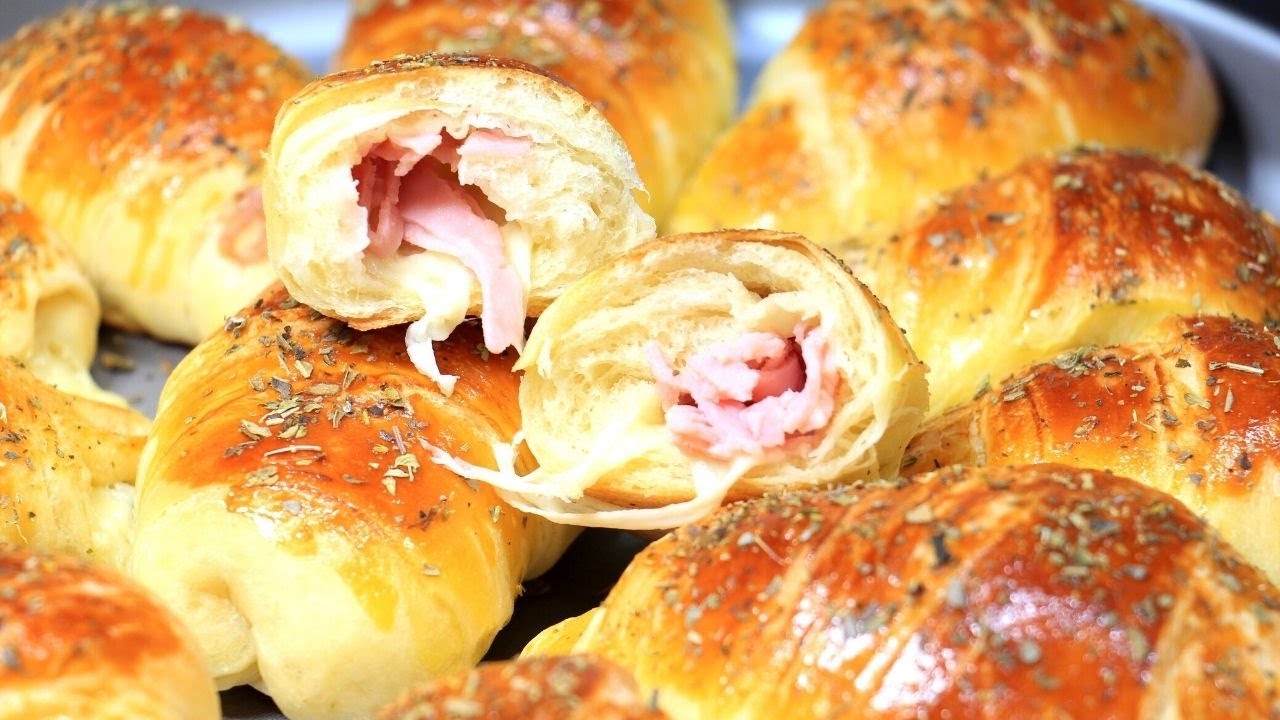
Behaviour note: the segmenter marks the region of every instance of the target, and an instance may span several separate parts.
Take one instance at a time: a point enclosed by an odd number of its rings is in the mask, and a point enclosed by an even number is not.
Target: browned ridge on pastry
[[[354,68],[401,55],[431,51],[511,57],[547,69],[597,105],[619,132],[633,156],[648,192],[647,206],[661,225],[668,214],[682,182],[717,134],[729,121],[738,97],[728,9],[721,0],[697,0],[690,2],[547,0],[487,0],[462,4],[438,0],[416,0],[389,2],[356,0],[344,43],[333,64],[339,68]]]
[[[863,276],[905,330],[914,348],[930,368],[931,412],[941,412],[1022,366],[1083,345],[1108,345],[1130,341],[1164,318],[1176,314],[1223,314],[1263,321],[1280,313],[1280,276],[1277,247],[1280,226],[1211,174],[1139,153],[1087,149],[1029,159],[1007,174],[955,191],[872,255]]]
[[[928,423],[908,448],[902,472],[913,474],[952,464],[1009,464],[1055,462],[1118,472],[1174,495],[1207,520],[1247,558],[1268,573],[1273,580],[1280,578],[1280,562],[1274,550],[1280,546],[1280,397],[1280,335],[1253,322],[1219,317],[1177,317],[1165,321],[1140,342],[1099,349],[1083,348],[1019,370],[970,402],[959,406]]]
[[[378,715],[378,720],[425,720],[429,718],[486,718],[490,720],[659,720],[666,716],[640,697],[635,681],[623,670],[605,659],[589,656],[541,657],[483,664],[469,673],[450,676],[414,689]]]
[[[725,133],[683,190],[671,227],[678,231],[726,227],[767,227],[798,232],[829,248],[852,241],[873,246],[893,232],[935,194],[1008,169],[1027,156],[1093,141],[1115,147],[1139,147],[1197,163],[1206,157],[1218,117],[1218,101],[1206,62],[1190,41],[1135,4],[1121,0],[958,0],[941,4],[931,0],[831,0],[813,12],[791,43],[765,67],[745,114]]]
[[[946,469],[896,487],[853,486],[824,492],[777,495],[728,507],[708,520],[676,531],[639,553],[601,607],[525,651],[597,652],[632,671],[643,689],[657,689],[659,705],[673,717],[982,717],[1263,717],[1279,712],[1276,673],[1280,666],[1280,592],[1175,499],[1126,478],[1050,465],[1015,468]]]
[[[218,696],[190,638],[169,612],[141,588],[106,569],[66,557],[27,552],[0,545],[0,718],[15,720],[47,717],[218,718]]]
[[[310,76],[302,65],[235,21],[172,6],[129,2],[74,8],[25,27],[0,47],[0,185],[18,192],[73,248],[103,296],[104,311],[109,321],[192,343],[214,328],[221,317],[251,299],[269,281],[257,183],[275,112]]]
[[[139,469],[139,495],[132,572],[192,626],[220,687],[251,683],[271,696],[287,717],[304,720],[366,717],[420,679],[466,670],[477,663],[511,613],[521,581],[548,568],[573,534],[513,510],[487,486],[473,485],[429,461],[423,441],[481,462],[490,462],[489,446],[518,430],[517,375],[510,370],[514,354],[488,354],[472,322],[439,346],[441,364],[460,378],[447,398],[408,361],[397,328],[363,334],[297,303],[277,286],[194,349],[171,374],[162,393],[155,428]],[[516,460],[526,470],[532,465],[526,453]]]

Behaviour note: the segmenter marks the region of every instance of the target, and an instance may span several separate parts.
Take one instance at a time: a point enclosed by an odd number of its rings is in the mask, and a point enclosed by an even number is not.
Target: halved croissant
[[[574,91],[529,66],[510,61],[439,55],[406,57],[318,80],[282,108],[272,136],[265,193],[270,257],[286,287],[300,301],[363,330],[415,320],[408,333],[411,358],[448,391],[452,381],[435,367],[429,343],[445,339],[468,313],[480,315],[489,352],[523,346],[525,315],[536,316],[564,287],[598,263],[654,236],[654,224],[635,201],[639,181],[625,147],[604,116]]]
[[[1280,583],[1280,422],[1280,397],[1275,384],[1280,378],[1280,334],[1250,321],[1215,317],[1175,317],[1160,324],[1139,342],[1098,349],[1081,348],[1050,361],[1022,368],[985,393],[927,423],[907,449],[903,474],[913,474],[952,464],[1007,464],[1051,462],[1115,471],[1172,494],[1205,519],[1246,558]]]
[[[730,506],[703,522],[677,530],[640,552],[601,606],[552,637],[548,648],[536,637],[524,654],[571,651],[600,654],[634,673],[643,690],[655,692],[659,706],[674,718],[860,717],[1051,718],[1266,717],[1280,710],[1280,591],[1175,499],[1129,479],[1051,466],[945,469],[899,487],[862,486],[780,495]]]
[[[96,349],[100,315],[98,299],[87,278],[64,243],[49,234],[45,226],[26,205],[10,193],[0,190],[0,345],[6,355],[22,363],[40,379],[64,391],[107,402],[124,405],[123,399],[96,386],[89,371]]]
[[[1260,321],[1280,313],[1280,226],[1211,174],[1142,154],[1103,150],[1084,150],[1030,159],[1011,172],[954,192],[872,255],[861,275],[905,329],[909,340],[928,367],[935,415],[1023,366],[1083,345],[1125,343],[1171,314],[1229,314]]]
[[[414,689],[378,714],[378,720],[423,720],[427,718],[483,717],[487,720],[660,720],[666,716],[641,697],[635,682],[625,670],[602,658],[587,656],[536,658],[486,663],[471,672],[442,678]]]
[[[215,720],[221,717],[218,696],[191,634],[154,597],[124,577],[100,566],[67,557],[28,552],[0,545],[0,718],[7,720],[37,720],[47,718],[127,718],[139,720]]]
[[[723,135],[682,192],[671,227],[677,231],[730,227],[768,227],[801,233],[832,249],[852,241],[875,247],[935,195],[1009,169],[1026,157],[1091,141],[1114,147],[1138,147],[1193,162],[1206,158],[1220,110],[1208,65],[1189,37],[1170,28],[1137,4],[1122,0],[951,0],[942,5],[933,0],[829,0],[812,13],[791,43],[767,64],[742,117]]]
[[[675,3],[650,0],[568,0],[551,4],[500,0],[473,0],[464,4],[443,0],[406,0],[372,3],[356,1],[343,45],[334,63],[340,69],[353,69],[400,55],[432,51],[508,57],[546,69],[595,104],[626,142],[647,191],[643,204],[661,225],[670,212],[683,181],[730,120],[737,103],[737,79],[728,9],[724,0],[699,0]]]
[[[364,718],[422,678],[465,670],[479,661],[498,629],[509,619],[522,580],[548,568],[574,533],[510,509],[490,488],[471,484],[427,461],[422,443],[445,447],[476,462],[489,462],[489,444],[508,439],[520,427],[511,355],[489,355],[472,323],[440,346],[442,366],[458,375],[456,391],[446,399],[405,358],[398,329],[362,334],[297,303],[277,286],[195,349],[175,369],[162,392],[157,418],[138,473],[137,535],[130,569],[194,630],[220,688],[249,682],[269,694],[289,718]]]
[[[26,27],[0,47],[0,186],[15,191],[70,245],[101,295],[106,321],[173,340],[195,343],[266,286],[272,275],[266,259],[260,196],[261,152],[266,147],[275,110],[309,77],[303,66],[236,21],[173,6],[126,2],[72,8]]]
[[[709,513],[726,497],[755,496],[769,489],[894,475],[906,440],[916,431],[928,400],[923,367],[882,305],[837,259],[799,236],[767,231],[728,231],[661,238],[612,260],[575,283],[542,314],[516,367],[525,371],[520,391],[524,438],[541,467],[530,476],[518,477],[507,467],[495,472],[460,467],[438,451],[432,457],[505,489],[512,504],[562,522],[634,528],[670,528]]]
[[[121,568],[129,552],[134,494],[132,482],[150,425],[147,419],[132,410],[67,394],[37,379],[25,367],[8,358],[0,357],[0,542],[43,551],[69,554]]]

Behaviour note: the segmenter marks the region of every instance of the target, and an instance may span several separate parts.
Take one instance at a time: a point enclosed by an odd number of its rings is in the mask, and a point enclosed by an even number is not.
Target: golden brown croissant
[[[606,263],[570,286],[538,319],[516,369],[525,371],[520,390],[523,435],[541,467],[523,478],[501,465],[496,472],[464,467],[433,450],[432,458],[471,476],[498,485],[512,504],[561,522],[638,529],[671,528],[708,514],[727,497],[750,497],[774,489],[895,475],[902,449],[923,418],[928,400],[924,368],[883,306],[836,258],[799,236],[769,231],[725,231],[658,238]]]
[[[640,697],[635,681],[623,670],[605,659],[589,656],[573,656],[523,659],[483,664],[469,673],[449,676],[416,688],[378,714],[378,720],[424,720],[428,718],[485,718],[489,720],[661,720],[665,715]]]
[[[404,354],[399,328],[361,334],[294,301],[278,286],[197,347],[176,367],[163,390],[154,429],[139,469],[138,530],[130,567],[135,576],[158,594],[196,633],[220,688],[249,682],[270,695],[289,718],[364,718],[422,678],[464,670],[478,662],[498,629],[508,620],[522,580],[549,567],[573,535],[567,530],[515,512],[486,487],[473,485],[427,461],[423,441],[480,462],[489,462],[489,444],[508,439],[519,427],[513,354],[489,355],[472,323],[440,346],[441,366],[458,374],[457,388],[447,398],[415,370]]]
[[[1125,343],[1170,314],[1231,314],[1260,321],[1280,312],[1280,228],[1268,215],[1253,210],[1241,195],[1207,173],[1140,154],[1109,151],[1082,151],[1030,159],[1011,172],[953,193],[872,256],[862,276],[885,303],[930,371],[931,411],[937,414],[1018,368],[1083,345]]]
[[[1280,592],[1177,500],[1129,479],[1049,465],[945,470],[896,487],[855,487],[775,496],[731,506],[704,522],[675,531],[640,552],[604,602],[547,644],[536,638],[525,654],[564,650],[597,653],[632,671],[643,689],[656,691],[659,706],[675,718],[861,717],[1050,718],[1171,718],[1267,717],[1280,711]]]
[[[217,694],[194,641],[171,613],[139,586],[107,569],[63,556],[47,556],[0,545],[0,717],[4,720],[38,720],[60,718],[127,718],[139,720],[215,720],[221,716]]]
[[[67,9],[61,14],[27,26],[0,47],[0,186],[15,191],[70,245],[101,295],[107,321],[185,343],[197,341],[270,283],[258,186],[261,173],[260,153],[266,148],[276,108],[304,84],[306,69],[239,23],[172,6],[128,2]]]
[[[357,0],[345,40],[334,65],[349,70],[399,55],[433,51],[509,57],[546,69],[594,103],[621,135],[635,160],[648,194],[646,206],[661,225],[670,212],[679,187],[717,135],[729,122],[737,101],[737,83],[728,10],[723,0],[697,0],[675,3],[652,0],[569,0],[552,3],[529,0],[486,0],[461,4],[445,0],[408,0],[365,2]]]
[[[1051,462],[1115,471],[1174,495],[1207,521],[1246,558],[1265,571],[1273,581],[1280,580],[1280,450],[1280,397],[1275,386],[1280,377],[1280,334],[1249,321],[1214,317],[1177,317],[1163,322],[1139,343],[1065,353],[1054,360],[1023,368],[985,393],[931,421],[910,444],[902,472],[912,474],[951,464],[1009,464]]]
[[[831,0],[812,13],[794,40],[766,66],[744,115],[723,135],[682,192],[671,228],[681,231],[726,227],[767,227],[798,232],[829,248],[851,239],[873,246],[893,232],[933,195],[1008,169],[1025,157],[1090,141],[1116,147],[1138,147],[1190,161],[1206,157],[1218,116],[1218,100],[1205,59],[1191,41],[1128,0],[953,0],[942,5],[930,0]]]
[[[43,223],[18,198],[0,189],[0,343],[6,355],[22,363],[40,379],[64,391],[99,400],[123,404],[123,399],[96,386],[89,372],[96,348],[100,313],[98,297],[66,245],[48,233]]]
[[[435,366],[430,343],[445,339],[467,314],[480,315],[486,349],[494,353],[523,345],[526,316],[537,316],[567,285],[606,259],[655,236],[654,223],[635,200],[639,179],[624,144],[603,116],[577,93],[532,67],[518,62],[424,54],[318,79],[282,108],[272,136],[265,191],[270,258],[288,290],[300,301],[363,330],[412,321],[406,333],[411,359],[447,391],[453,382]]]
[[[17,362],[0,356],[0,542],[46,551],[67,553],[121,568],[128,554],[131,531],[134,473],[150,426],[146,418],[130,410],[64,393],[42,382]]]

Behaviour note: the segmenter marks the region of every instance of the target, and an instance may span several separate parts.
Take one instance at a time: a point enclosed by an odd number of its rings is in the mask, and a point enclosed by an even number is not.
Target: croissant
[[[856,486],[780,495],[730,506],[703,522],[677,530],[640,552],[601,605],[547,640],[537,637],[524,653],[595,652],[627,668],[672,718],[903,717],[1007,718],[1266,717],[1280,709],[1280,592],[1180,503],[1135,481],[1098,472],[1050,466],[946,469],[897,486]]]
[[[413,363],[449,393],[454,381],[437,368],[430,343],[445,340],[469,313],[480,315],[488,352],[523,346],[526,315],[536,315],[570,282],[602,260],[654,236],[654,225],[633,197],[639,181],[624,145],[604,117],[575,92],[531,67],[511,62],[452,56],[424,55],[404,58],[318,80],[282,108],[272,138],[265,189],[270,257],[284,284],[299,301],[365,330],[413,320],[405,336]]]
[[[844,253],[883,242],[935,195],[1008,170],[1025,157],[1090,142],[1115,147],[1137,147],[1197,163],[1207,155],[1219,114],[1219,102],[1205,58],[1189,39],[1128,0],[956,0],[940,5],[932,0],[830,0],[810,14],[794,40],[765,66],[744,114],[719,139],[683,189],[670,227],[676,231],[729,227],[767,227],[797,232]]]
[[[683,181],[731,119],[739,97],[728,10],[723,0],[672,3],[653,0],[573,0],[551,3],[487,0],[463,4],[442,0],[409,0],[393,2],[353,2],[353,15],[335,63],[341,69],[355,69],[401,54],[434,51],[509,57],[546,69],[597,106],[626,142],[647,191],[643,205],[661,223],[669,215]]]
[[[1280,228],[1267,214],[1255,211],[1241,195],[1207,173],[1138,153],[1108,151],[1082,151],[1029,159],[1014,171],[953,193],[874,254],[861,275],[884,302],[930,370],[931,410],[935,415],[1025,365],[1083,345],[1112,345],[1135,339],[1146,329],[1172,314],[1227,314],[1262,321],[1280,312],[1280,270],[1276,251]]]
[[[64,556],[38,554],[0,546],[0,718],[7,720],[34,720],[42,718],[128,718],[140,720],[215,720],[221,717],[218,696],[189,632],[155,599],[131,581],[107,569]]]
[[[524,659],[487,663],[468,673],[450,676],[416,688],[379,713],[378,720],[420,720],[425,718],[482,717],[492,720],[660,720],[667,717],[640,697],[634,679],[618,666],[603,659],[587,656]]]
[[[298,303],[277,286],[194,349],[171,374],[161,394],[155,425],[138,470],[137,534],[130,565],[133,575],[165,601],[195,633],[220,688],[249,683],[268,694],[290,719],[365,718],[420,679],[468,669],[480,660],[497,630],[509,619],[522,580],[545,570],[566,546],[573,533],[514,511],[485,486],[472,485],[427,461],[423,443],[446,448],[475,462],[489,462],[488,445],[509,438],[520,427],[511,354],[490,355],[470,322],[439,348],[442,366],[458,375],[457,387],[448,399],[413,369],[397,340],[399,329],[361,334]],[[526,453],[517,460],[523,469],[532,466]]]
[[[100,317],[99,299],[65,243],[50,235],[42,222],[19,199],[0,189],[0,343],[8,356],[22,363],[40,379],[65,391],[94,399],[124,405],[123,399],[97,387],[88,371],[95,355]]]
[[[431,457],[467,475],[502,487],[512,504],[558,521],[639,529],[671,528],[711,512],[724,498],[757,495],[771,488],[895,475],[902,450],[923,416],[928,397],[923,368],[883,307],[834,257],[798,236],[766,231],[727,231],[664,238],[650,242],[604,265],[571,286],[539,317],[516,368],[524,371],[520,394],[524,439],[541,467],[524,478],[501,466],[495,473],[454,462],[440,451]]]
[[[1022,369],[977,398],[930,421],[913,440],[904,459],[903,474],[920,473],[942,465],[1052,462],[1115,471],[1175,496],[1202,517],[1247,558],[1275,581],[1280,580],[1280,521],[1280,492],[1275,479],[1280,458],[1275,440],[1280,433],[1280,400],[1273,385],[1280,376],[1280,334],[1253,322],[1219,317],[1175,317],[1164,321],[1139,342],[1094,350],[1083,348]]]
[[[134,473],[150,426],[146,418],[131,410],[64,393],[42,382],[14,360],[0,356],[0,543],[93,559],[117,568],[122,567],[130,549]]]
[[[169,5],[128,2],[72,8],[26,27],[0,47],[0,185],[21,197],[69,244],[101,296],[105,320],[125,328],[142,329],[164,339],[192,343],[218,327],[226,316],[260,293],[272,278],[266,258],[260,195],[261,161],[277,106],[301,87],[308,75],[303,66],[236,22]]]

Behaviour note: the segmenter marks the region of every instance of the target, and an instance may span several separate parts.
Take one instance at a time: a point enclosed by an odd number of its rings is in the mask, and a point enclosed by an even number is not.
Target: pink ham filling
[[[815,432],[827,426],[832,417],[838,375],[822,330],[797,326],[794,338],[784,338],[771,333],[746,333],[733,342],[719,344],[689,357],[678,375],[655,343],[645,348],[664,411],[667,426],[684,452],[728,460],[742,455],[762,455],[806,441]]]
[[[520,277],[508,259],[498,223],[489,218],[476,195],[464,188],[456,176],[461,159],[481,155],[520,155],[530,146],[528,139],[507,136],[496,130],[475,129],[457,140],[442,129],[414,135],[392,136],[370,149],[352,173],[357,185],[358,203],[368,211],[369,252],[382,258],[395,253],[406,242],[416,247],[454,256],[475,275],[482,293],[481,321],[486,349],[495,353],[522,345],[525,314],[525,290]]]

